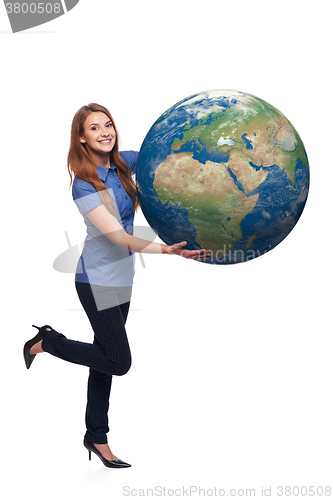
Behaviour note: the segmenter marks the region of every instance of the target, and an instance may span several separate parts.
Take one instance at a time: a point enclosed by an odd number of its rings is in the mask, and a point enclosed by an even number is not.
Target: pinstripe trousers
[[[129,300],[123,304],[121,300],[116,306],[119,288],[106,287],[102,295],[106,302],[105,308],[98,309],[91,284],[75,282],[75,286],[81,303],[88,317],[94,332],[94,340],[92,344],[68,339],[62,334],[54,330],[46,333],[42,343],[43,350],[66,361],[90,367],[88,381],[86,413],[85,417],[87,430],[85,437],[90,441],[97,444],[103,444],[107,443],[109,400],[113,375],[124,375],[131,367],[131,354],[126,332],[125,326],[130,304]],[[112,303],[112,307],[107,307],[107,302]],[[128,291],[125,297],[129,298]]]

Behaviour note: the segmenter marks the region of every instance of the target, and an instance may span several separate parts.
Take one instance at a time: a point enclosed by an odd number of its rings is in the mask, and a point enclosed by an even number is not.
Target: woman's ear
[[[86,143],[86,141],[84,137],[85,136],[80,136],[80,142],[82,143]]]

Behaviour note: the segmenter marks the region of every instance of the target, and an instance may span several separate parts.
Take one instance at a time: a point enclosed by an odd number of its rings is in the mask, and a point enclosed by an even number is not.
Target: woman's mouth
[[[111,143],[111,139],[106,139],[108,140],[98,141],[99,142],[102,144],[103,144],[107,145]]]

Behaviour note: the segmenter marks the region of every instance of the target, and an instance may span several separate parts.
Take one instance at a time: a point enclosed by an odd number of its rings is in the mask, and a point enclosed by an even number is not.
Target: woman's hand
[[[187,241],[183,241],[183,242],[178,243],[171,246],[167,246],[166,249],[166,253],[173,255],[177,255],[183,257],[187,259],[191,259],[203,261],[211,256],[211,255],[206,249],[194,250],[184,250],[183,247],[187,245]]]

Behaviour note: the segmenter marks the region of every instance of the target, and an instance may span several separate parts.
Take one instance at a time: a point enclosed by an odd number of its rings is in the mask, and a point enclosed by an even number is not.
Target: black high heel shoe
[[[38,329],[38,334],[32,339],[26,342],[24,346],[23,353],[27,369],[29,369],[36,355],[37,354],[34,355],[30,354],[30,350],[33,346],[34,345],[40,341],[43,340],[46,333],[52,330],[52,328],[48,325],[46,325],[42,327],[41,328],[34,325],[31,325],[35,328]]]
[[[131,467],[131,465],[123,461],[116,457],[116,459],[112,461],[110,460],[105,459],[103,456],[97,449],[92,442],[87,441],[85,437],[84,439],[84,445],[88,451],[89,453],[89,460],[91,460],[91,452],[95,453],[101,460],[106,467],[111,468],[118,468],[116,469]]]

